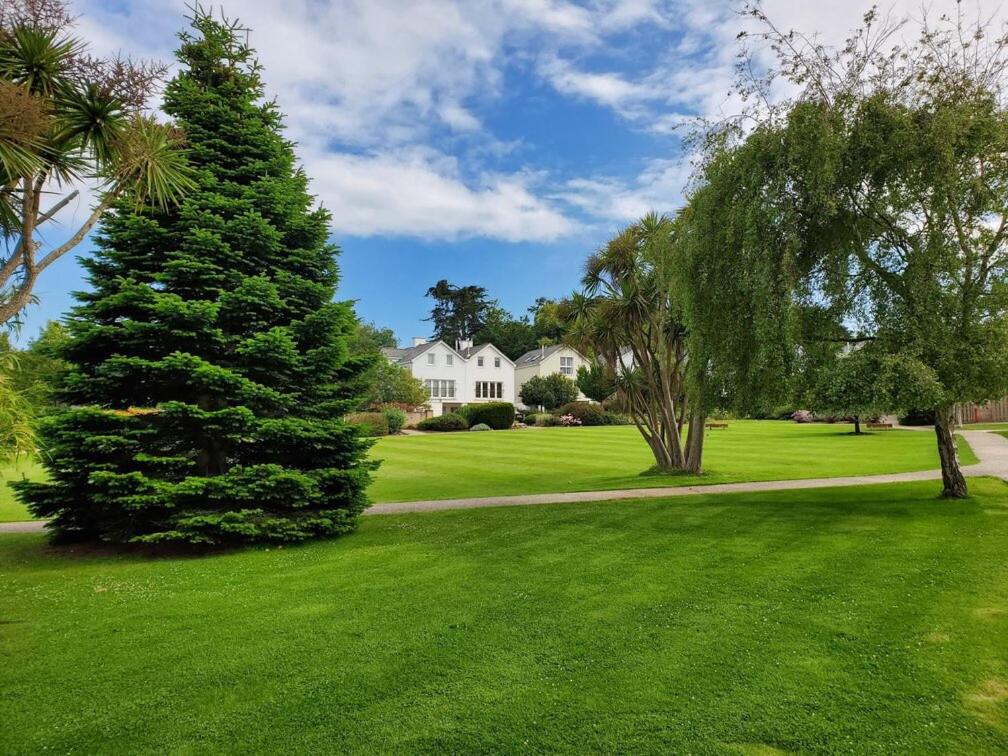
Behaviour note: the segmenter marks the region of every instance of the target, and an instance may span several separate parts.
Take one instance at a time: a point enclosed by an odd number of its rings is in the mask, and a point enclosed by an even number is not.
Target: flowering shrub
[[[560,417],[560,424],[567,427],[578,426],[582,425],[582,421],[570,414],[565,414]]]

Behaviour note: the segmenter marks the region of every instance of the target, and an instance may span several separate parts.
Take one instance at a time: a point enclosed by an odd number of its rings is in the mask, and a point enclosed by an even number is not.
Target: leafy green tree
[[[896,413],[920,403],[932,403],[941,392],[933,372],[921,368],[921,363],[882,353],[870,347],[853,350],[840,356],[830,365],[821,369],[818,380],[812,393],[809,406],[816,411],[852,419],[855,434],[861,434],[861,420],[888,413]]]
[[[496,303],[491,303],[485,313],[482,326],[473,336],[474,343],[492,343],[512,360],[539,346],[535,329],[527,317],[515,318]]]
[[[391,328],[377,326],[374,322],[368,323],[359,322],[349,344],[350,351],[354,354],[377,353],[383,348],[397,348],[397,341],[395,335]]]
[[[483,326],[490,303],[487,299],[485,288],[473,285],[458,287],[443,279],[428,289],[426,296],[435,300],[431,315],[427,320],[433,323],[434,328],[433,339],[440,339],[453,346],[460,340],[471,339]]]
[[[86,46],[73,35],[74,17],[61,0],[6,0],[0,10],[0,228],[8,253],[0,259],[0,322],[11,322],[31,302],[38,275],[81,242],[101,217],[121,199],[136,203],[147,201],[164,208],[194,186],[181,148],[181,133],[143,113],[144,104],[157,86],[165,67],[152,64],[136,64],[124,59],[103,60],[88,55]],[[79,194],[78,186],[96,176],[99,182],[96,203],[86,220],[62,243],[46,246],[41,228]],[[56,192],[64,193],[49,206],[42,205]]]
[[[563,342],[566,334],[566,323],[563,316],[563,303],[546,297],[539,297],[529,309],[529,313],[532,317],[532,323],[536,341],[532,348],[537,346],[557,344]]]
[[[166,88],[164,109],[185,128],[198,184],[177,209],[121,204],[103,220],[95,258],[85,261],[90,283],[68,321],[71,339],[61,353],[72,366],[61,394],[71,407],[42,425],[50,483],[18,482],[18,496],[61,538],[98,538],[113,542],[183,542],[207,544],[300,539],[346,533],[355,527],[373,466],[366,458],[367,441],[341,419],[359,400],[350,389],[360,367],[351,361],[347,344],[357,326],[349,304],[332,301],[338,280],[336,248],[328,243],[328,214],[314,205],[275,104],[264,100],[260,69],[236,25],[217,21],[197,11],[190,31],[180,35],[179,72]]]
[[[364,407],[372,407],[384,404],[402,404],[416,407],[426,404],[430,397],[420,380],[414,378],[408,369],[380,357],[368,374],[368,384],[362,405]]]
[[[575,400],[579,394],[576,384],[567,377],[559,373],[555,373],[545,376],[534,376],[524,383],[519,394],[522,401],[527,407],[542,407],[546,410],[550,411]]]
[[[59,385],[70,365],[59,356],[69,340],[67,329],[58,321],[50,321],[41,330],[38,336],[29,343],[26,349],[16,352],[16,368],[11,376],[15,387],[39,414],[44,412],[56,402],[55,395]]]
[[[587,366],[579,367],[576,380],[576,384],[583,395],[597,402],[602,402],[612,397],[616,390],[616,378],[613,372],[601,362],[596,361]]]
[[[664,215],[649,214],[614,237],[604,248],[587,260],[583,281],[584,291],[573,296],[567,308],[568,336],[573,343],[597,355],[614,381],[618,396],[651,449],[659,469],[701,472],[706,411],[701,396],[699,362],[687,348],[687,332],[674,284],[675,259],[679,252],[676,240],[676,223]]]
[[[804,313],[814,303],[836,323],[850,323],[878,351],[933,375],[939,390],[933,396],[935,426],[945,497],[966,497],[967,487],[957,457],[953,428],[955,403],[1000,398],[1008,391],[1008,114],[1005,110],[1008,39],[982,24],[973,28],[943,17],[935,27],[926,20],[920,39],[902,47],[892,45],[899,25],[878,22],[873,11],[844,47],[832,49],[776,28],[757,6],[749,11],[764,27],[759,37],[778,58],[767,77],[743,80],[741,90],[755,104],[743,122],[756,125],[745,132],[732,125],[717,130],[706,140],[707,159],[686,213],[689,256],[688,318],[734,403],[744,406],[787,386],[806,342],[827,336],[804,328]],[[784,77],[798,94],[767,109],[774,79]]]

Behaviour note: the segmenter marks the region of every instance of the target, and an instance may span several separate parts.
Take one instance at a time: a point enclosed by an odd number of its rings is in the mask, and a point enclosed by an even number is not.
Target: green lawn
[[[989,423],[982,423],[966,424],[962,426],[964,430],[1003,430],[1008,431],[1008,423],[1004,422],[991,422]]]
[[[0,522],[5,522],[25,520],[31,518],[28,512],[20,503],[15,500],[13,492],[6,483],[26,477],[36,479],[40,478],[45,474],[39,463],[33,460],[22,459],[15,462],[0,466]]]
[[[783,421],[734,421],[727,430],[712,430],[707,435],[704,476],[641,476],[654,461],[635,427],[548,428],[486,433],[458,433],[380,438],[372,453],[384,461],[369,492],[375,502],[383,502],[585,490],[605,490],[691,484],[803,478],[914,471],[938,467],[935,438],[931,432],[884,431],[854,436],[849,425],[799,424]],[[960,441],[961,461],[966,465],[977,461],[966,443]]]
[[[613,503],[504,508],[365,518],[358,535],[294,548],[248,550],[201,558],[154,558],[46,548],[41,535],[0,535],[0,752],[162,753],[173,752],[620,752],[769,753],[777,751],[993,753],[1008,751],[1008,485],[976,479],[968,502],[938,501],[933,483]]]
[[[933,434],[925,432],[886,431],[854,436],[847,425],[807,424],[771,421],[733,421],[728,429],[708,432],[704,477],[642,475],[654,462],[647,447],[634,427],[549,428],[487,433],[458,433],[387,437],[378,441],[372,455],[384,461],[369,492],[374,502],[385,502],[533,493],[632,488],[901,472],[937,468],[938,462]],[[0,522],[30,519],[30,514],[14,500],[5,484],[0,492]],[[0,470],[0,479],[41,476],[41,468],[29,461]],[[967,444],[960,439],[960,456],[964,465],[977,461]]]

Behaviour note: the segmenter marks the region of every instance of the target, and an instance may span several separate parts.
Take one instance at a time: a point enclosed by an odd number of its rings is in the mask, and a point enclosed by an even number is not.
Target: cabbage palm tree
[[[148,202],[161,206],[175,202],[193,184],[182,148],[182,134],[144,113],[144,105],[165,69],[157,65],[98,59],[88,55],[84,43],[70,35],[73,19],[60,0],[8,0],[0,17],[0,228],[6,248],[0,257],[0,322],[14,321],[29,302],[39,274],[79,244],[106,211],[129,202]],[[38,230],[79,194],[79,186],[95,186],[95,204],[86,220],[61,244],[46,247]]]
[[[705,414],[700,403],[691,401],[693,393],[687,351],[687,335],[669,278],[675,246],[673,220],[651,213],[621,232],[587,260],[582,292],[574,294],[565,306],[569,340],[588,353],[593,353],[606,366],[616,386],[618,397],[653,452],[658,469],[701,472]]]

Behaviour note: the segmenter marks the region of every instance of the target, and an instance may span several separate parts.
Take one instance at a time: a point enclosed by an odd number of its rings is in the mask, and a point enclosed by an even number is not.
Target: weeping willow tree
[[[697,365],[689,359],[687,332],[675,292],[676,223],[666,216],[649,214],[614,237],[605,247],[588,259],[582,281],[583,291],[576,293],[566,305],[569,340],[601,361],[614,384],[618,400],[624,406],[653,453],[657,469],[702,472],[705,412],[700,397]]]
[[[957,457],[953,428],[954,404],[1002,397],[1008,389],[1008,113],[1005,94],[1008,81],[1008,37],[1003,30],[944,16],[934,26],[924,21],[919,38],[908,46],[895,44],[901,23],[879,22],[872,11],[843,47],[835,49],[778,28],[756,7],[750,11],[761,31],[751,37],[761,43],[741,71],[759,70],[760,54],[777,57],[765,76],[743,78],[739,88],[755,102],[742,129],[737,121],[710,133],[696,191],[684,216],[683,244],[690,287],[684,288],[687,322],[707,351],[732,403],[743,408],[785,393],[805,350],[842,329],[859,335],[842,340],[871,345],[873,354],[896,359],[914,375],[930,377],[924,392],[931,398],[945,497],[964,497],[968,490]],[[783,78],[797,95],[774,103],[775,80]]]

